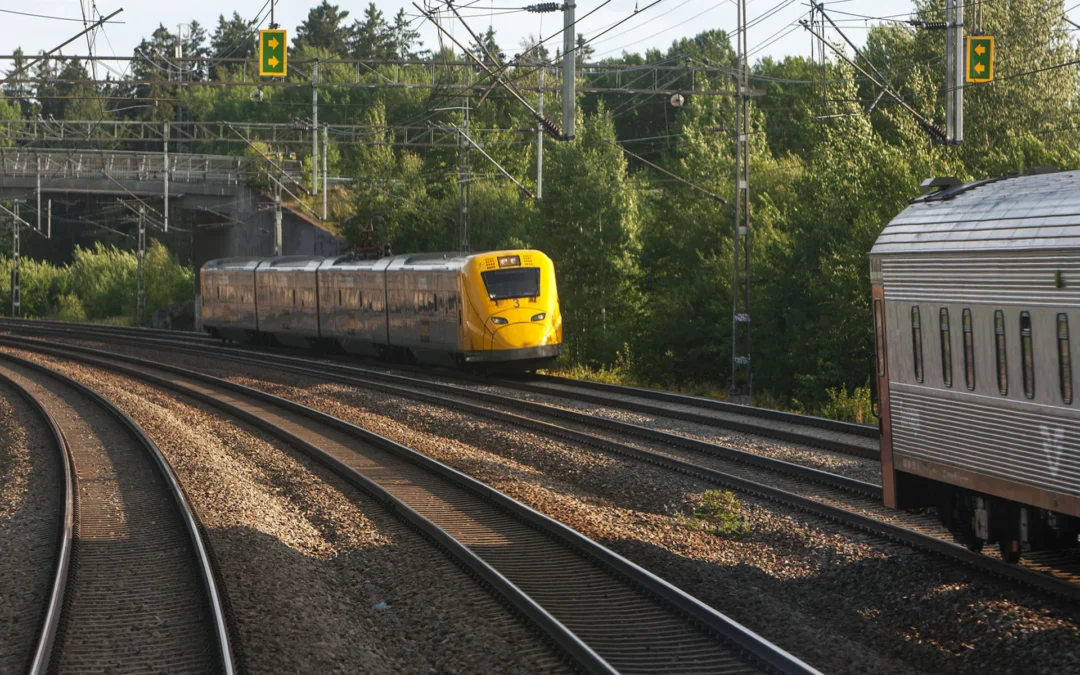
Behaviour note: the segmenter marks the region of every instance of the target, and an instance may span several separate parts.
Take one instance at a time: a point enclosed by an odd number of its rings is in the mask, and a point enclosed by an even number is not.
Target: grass
[[[723,490],[714,489],[705,491],[693,505],[693,510],[687,521],[694,527],[725,538],[740,538],[752,532],[751,524],[744,513],[742,505],[732,492]]]
[[[872,425],[879,423],[869,381],[865,384],[849,390],[846,385],[827,389],[828,401],[819,407],[805,407],[798,401],[791,401],[768,392],[756,392],[754,399],[754,406],[788,412],[818,416],[833,420]],[[642,387],[663,390],[686,395],[723,400],[728,400],[726,385],[710,382],[696,382],[675,386],[669,386],[641,380],[633,375],[628,367],[617,359],[615,365],[596,368],[583,365],[565,366],[544,371],[550,375],[615,385]]]

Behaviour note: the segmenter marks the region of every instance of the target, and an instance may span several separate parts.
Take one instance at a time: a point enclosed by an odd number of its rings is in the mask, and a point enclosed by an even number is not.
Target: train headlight
[[[506,325],[509,321],[505,318],[501,317],[491,317],[491,323],[498,325]]]
[[[547,314],[542,312],[535,315],[531,317],[531,321],[541,321],[545,319]]]

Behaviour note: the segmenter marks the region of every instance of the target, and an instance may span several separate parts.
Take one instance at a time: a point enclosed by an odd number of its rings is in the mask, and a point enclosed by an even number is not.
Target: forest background
[[[929,176],[953,176],[966,180],[1020,173],[1036,166],[1080,169],[1080,46],[1060,0],[993,0],[980,3],[984,32],[996,36],[995,83],[965,88],[965,144],[955,147],[933,142],[910,114],[842,59],[830,58],[824,69],[809,58],[759,59],[752,64],[751,86],[765,91],[751,106],[753,373],[759,402],[871,422],[866,403],[872,352],[868,252],[883,226],[918,194],[918,184]],[[734,97],[690,96],[677,108],[666,97],[579,93],[576,142],[545,141],[542,200],[531,199],[473,151],[470,206],[472,251],[527,246],[545,251],[555,261],[564,316],[567,366],[613,379],[701,390],[724,390],[731,372],[733,211],[728,206],[624,153],[622,147],[687,181],[731,200],[734,193]],[[330,174],[354,179],[334,193],[333,219],[349,242],[362,243],[368,229],[398,252],[454,250],[458,242],[460,156],[455,148],[405,149],[391,145],[394,125],[461,123],[464,99],[445,90],[355,88],[353,66],[324,64],[319,79],[344,85],[320,91],[320,123],[369,125],[365,144],[331,144]],[[6,86],[0,99],[0,119],[292,121],[310,113],[308,88],[266,88],[262,101],[252,101],[251,87],[194,87],[64,84],[89,79],[87,64],[72,59],[33,71],[33,83]],[[31,314],[95,319],[134,313],[133,242],[114,210],[81,235],[85,249],[48,249],[48,242],[29,242],[44,272],[24,302]],[[464,60],[463,54],[422,45],[405,13],[386,18],[373,3],[358,17],[324,0],[291,35],[290,59],[321,58]],[[861,56],[845,51],[863,70],[872,63],[905,101],[932,121],[944,119],[944,34],[891,20],[871,27]],[[736,58],[728,32],[710,29],[660,50],[602,60],[619,65],[712,66],[712,73],[669,70],[660,83],[668,88],[733,89]],[[485,151],[520,182],[535,188],[536,143],[535,120],[506,91],[497,88],[469,113],[472,128],[499,129],[482,140]],[[184,72],[187,80],[249,80],[256,46],[252,23],[234,13],[209,31],[193,22],[183,53],[211,59]],[[148,269],[151,309],[192,296],[191,253],[182,235],[160,236]],[[528,90],[537,87],[536,59],[552,60],[548,42],[503,46],[489,29],[471,49],[484,62],[513,61],[508,77]],[[130,74],[138,80],[164,81],[177,37],[162,26],[138,46]],[[404,81],[430,81],[431,69],[418,66],[385,66]],[[917,1],[913,19],[942,21],[944,4]],[[481,81],[479,68],[440,71],[444,83]],[[551,119],[561,123],[559,93],[549,80],[545,103]],[[222,154],[241,152],[235,144],[202,144],[189,151]],[[588,36],[578,36],[577,60],[592,62]],[[578,84],[615,86],[614,75],[592,75]],[[0,275],[0,308],[10,308],[9,279]],[[390,72],[372,67],[360,79],[376,83]],[[93,284],[79,277],[78,269],[98,271]],[[247,65],[214,61],[225,56],[250,59]],[[630,87],[636,71],[623,73],[621,85]],[[307,80],[301,69],[292,68],[290,79]],[[107,97],[134,97],[127,105]],[[852,403],[847,391],[861,386]]]

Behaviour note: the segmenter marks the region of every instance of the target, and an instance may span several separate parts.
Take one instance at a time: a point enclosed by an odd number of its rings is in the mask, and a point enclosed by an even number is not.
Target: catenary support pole
[[[955,117],[954,107],[956,101],[951,90],[955,80],[958,46],[954,43],[955,35],[953,28],[955,17],[955,7],[957,0],[946,0],[945,5],[946,42],[945,49],[946,53],[945,64],[946,69],[945,78],[945,92],[946,141],[952,143],[956,136]]]
[[[319,191],[319,149],[318,98],[318,79],[319,59],[313,60],[312,83],[312,191],[313,195],[318,195]]]
[[[11,278],[12,300],[12,317],[21,317],[21,244],[20,233],[21,229],[20,224],[19,208],[20,200],[14,200],[13,237],[12,268]]]
[[[145,255],[146,251],[145,226],[145,207],[140,205],[138,219],[138,246],[137,269],[137,311],[136,324],[140,326],[144,325],[145,319]]]
[[[964,37],[964,0],[951,0],[953,7],[953,24],[949,29],[953,36],[955,59],[954,68],[953,99],[953,105],[955,121],[955,134],[953,139],[956,144],[963,143],[964,137],[964,125],[963,104],[966,69],[966,47]]]
[[[563,111],[562,128],[564,140],[573,140],[575,136],[576,94],[576,47],[575,4],[574,0],[568,0],[563,6],[564,19],[563,52]]]
[[[163,159],[164,175],[163,181],[164,187],[163,191],[164,202],[163,217],[164,227],[164,231],[168,232],[169,214],[169,192],[170,170],[169,150],[170,122],[165,120],[164,125]]]
[[[36,212],[37,230],[40,234],[42,230],[42,219],[41,196],[41,156],[37,155],[37,162],[36,189]]]
[[[322,161],[322,214],[324,222],[328,217],[327,198],[328,180],[328,133],[329,125],[323,125],[323,132]]]
[[[543,172],[543,151],[544,131],[543,127],[538,125],[537,130],[537,147],[536,152],[537,156],[536,175],[536,200],[542,199]],[[539,88],[538,99],[538,112],[542,118],[544,111],[544,84],[546,67],[542,64],[538,72],[538,84]]]
[[[280,186],[275,183],[274,200],[274,257],[282,256],[282,216],[281,201]]]

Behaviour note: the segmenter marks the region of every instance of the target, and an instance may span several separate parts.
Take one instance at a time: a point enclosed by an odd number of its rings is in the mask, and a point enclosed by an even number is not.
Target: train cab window
[[[913,354],[915,378],[917,382],[922,383],[924,379],[923,366],[923,355],[920,312],[918,306],[913,306],[911,310],[912,331],[913,341]]]
[[[1057,333],[1061,395],[1064,403],[1072,404],[1072,389],[1071,362],[1068,321],[1067,314],[1060,312],[1057,316]]]
[[[952,387],[952,375],[951,342],[948,308],[941,308],[939,316],[940,326],[941,348],[943,382],[946,387]]]
[[[875,298],[874,303],[875,352],[877,372],[878,377],[884,376],[884,332],[882,310],[882,301]]]
[[[1022,356],[1022,369],[1024,393],[1026,397],[1030,399],[1034,397],[1034,374],[1032,328],[1030,315],[1029,312],[1021,312],[1020,317],[1020,329]]]
[[[540,296],[540,268],[513,268],[482,272],[481,275],[490,299],[496,301],[517,298],[534,298]]]
[[[999,390],[1002,395],[1007,395],[1008,389],[1005,325],[1003,311],[996,309],[994,318],[995,336],[995,346],[998,382]]]
[[[970,309],[964,309],[962,314],[963,344],[964,356],[965,378],[966,385],[969,390],[975,390],[975,372],[974,357],[973,334],[972,315]]]

